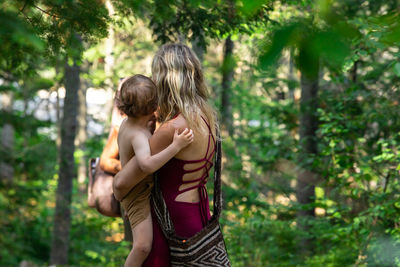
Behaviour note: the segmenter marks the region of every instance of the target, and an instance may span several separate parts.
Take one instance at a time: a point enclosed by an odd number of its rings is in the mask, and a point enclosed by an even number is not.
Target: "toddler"
[[[142,75],[135,75],[124,80],[121,85],[116,98],[118,108],[128,116],[122,123],[118,135],[118,145],[121,164],[122,168],[134,155],[140,167],[148,176],[135,186],[131,190],[121,201],[123,207],[128,216],[131,225],[133,236],[133,247],[126,260],[125,267],[141,266],[151,250],[153,236],[152,229],[152,223],[150,209],[150,195],[153,184],[153,178],[151,174],[161,167],[178,153],[183,148],[190,144],[194,138],[192,130],[186,129],[180,134],[175,130],[173,141],[167,148],[152,156],[148,140],[152,134],[149,129],[149,124],[151,124],[157,107],[156,87],[150,78]]]

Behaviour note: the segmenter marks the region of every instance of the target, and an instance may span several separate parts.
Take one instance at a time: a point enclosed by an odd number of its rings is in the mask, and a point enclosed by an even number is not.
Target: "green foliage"
[[[221,73],[232,68],[236,70],[232,87],[229,93],[234,121],[234,135],[223,137],[224,160],[223,187],[225,208],[221,220],[228,250],[233,266],[400,266],[399,246],[400,240],[400,185],[399,181],[400,122],[398,117],[400,66],[398,1],[325,0],[317,1],[200,1],[194,0],[112,1],[118,13],[110,19],[102,1],[0,1],[0,39],[2,46],[0,53],[0,94],[12,95],[14,103],[10,110],[0,110],[0,129],[11,124],[16,133],[13,150],[0,150],[0,160],[14,166],[14,182],[0,184],[0,266],[16,266],[25,259],[42,266],[48,265],[58,171],[56,136],[57,126],[55,122],[38,120],[30,110],[20,107],[36,99],[39,91],[51,92],[62,85],[61,67],[66,57],[79,58],[83,72],[82,78],[85,85],[100,89],[109,78],[115,86],[120,78],[136,73],[150,74],[149,62],[157,48],[152,36],[159,42],[175,41],[181,38],[190,41],[198,40],[204,47],[209,44],[203,64],[215,107],[220,107]],[[69,266],[121,266],[129,252],[130,245],[122,241],[122,219],[105,218],[86,206],[86,195],[74,180]],[[307,206],[298,205],[295,195],[296,180],[301,166],[295,164],[299,149],[299,71],[313,75],[319,72],[318,133],[318,154],[310,160],[318,175],[315,192],[316,200]],[[115,30],[114,63],[112,77],[106,77],[104,40],[96,44],[106,33],[110,25]],[[79,150],[75,158],[100,156],[108,133],[87,140],[85,151]],[[233,56],[223,61],[218,40],[230,35],[236,47]],[[314,208],[318,216],[301,221],[295,214],[303,208]],[[313,251],[306,255],[299,253],[300,240],[308,238],[313,245]]]
[[[297,18],[290,17],[279,25],[275,25],[261,41],[259,60],[259,69],[253,69],[251,63],[246,63],[251,69],[236,79],[233,96],[233,108],[240,123],[236,127],[234,140],[226,139],[224,149],[230,162],[225,166],[229,174],[227,181],[235,189],[227,196],[227,214],[235,213],[237,217],[225,220],[229,251],[233,251],[234,264],[238,266],[348,266],[356,264],[363,266],[398,266],[398,219],[399,215],[396,207],[399,189],[398,177],[399,125],[397,118],[398,86],[397,60],[398,56],[397,41],[394,37],[397,23],[397,13],[388,9],[382,15],[375,5],[358,10],[358,16],[354,16],[343,3],[337,3],[336,9],[319,6],[305,5],[310,9],[319,11],[309,18],[306,10]],[[287,50],[294,54],[297,67],[302,71],[311,73],[322,70],[325,77],[320,79],[319,109],[318,154],[312,163],[320,171],[315,204],[318,216],[305,222],[309,230],[305,231],[296,226],[295,211],[300,208],[295,201],[293,183],[297,176],[296,165],[292,163],[298,150],[298,138],[296,134],[298,118],[298,103],[295,99],[276,100],[274,93],[281,90],[282,84],[287,86],[284,91],[299,85],[289,83],[291,79],[278,78]],[[263,218],[266,227],[255,227],[260,219],[255,215],[246,218],[249,207],[240,208],[244,200],[255,194],[271,205],[267,208],[257,204],[255,209],[265,214]],[[308,237],[315,246],[311,256],[299,255],[296,243],[303,237]],[[321,67],[313,70],[312,62],[323,63]],[[256,253],[260,247],[264,248],[265,258]],[[264,88],[258,88],[253,79],[263,82]],[[278,245],[281,239],[288,242],[283,248]],[[280,224],[284,225],[284,229],[274,233]],[[368,12],[373,12],[373,16],[364,16]],[[393,42],[388,42],[387,36],[391,36]],[[239,222],[231,229],[227,226]],[[332,14],[338,15],[335,19]]]
[[[275,63],[285,48],[293,49],[296,53],[296,62],[299,69],[304,73],[308,75],[314,76],[319,70],[320,61],[332,70],[341,70],[346,58],[350,53],[350,43],[359,33],[350,25],[342,21],[338,14],[335,20],[324,21],[320,27],[321,22],[316,22],[311,19],[300,19],[289,22],[283,26],[278,26],[272,34],[271,40],[266,42],[265,47],[261,50],[260,61],[260,68],[266,69]]]
[[[1,256],[1,266],[17,266],[22,260],[28,260],[42,266],[49,260],[51,235],[57,180],[56,148],[55,143],[42,135],[28,138],[30,143],[36,139],[37,144],[28,144],[29,150],[23,154],[16,166],[23,166],[17,173],[18,181],[11,186],[6,184],[0,184],[0,225],[2,230],[0,234],[0,241],[2,245]],[[72,224],[70,236],[70,266],[121,266],[130,250],[130,244],[117,241],[121,239],[122,220],[102,216],[93,209],[87,206],[87,195],[78,191],[78,184],[74,182],[74,197],[72,209]],[[88,141],[88,150],[89,156],[99,155],[104,144],[98,138]],[[23,137],[17,136],[17,144],[16,151],[23,151],[19,144]],[[48,148],[43,151],[43,147]]]
[[[29,124],[23,121],[30,118],[21,118],[15,117],[13,121],[19,121],[21,124],[15,124],[18,133],[25,133],[16,135],[15,150],[19,152],[12,155],[15,168],[15,177],[19,177],[13,185],[3,184],[0,185],[0,203],[1,207],[0,220],[1,229],[4,231],[1,235],[2,251],[2,265],[7,266],[14,266],[19,264],[22,260],[27,259],[40,263],[47,260],[49,255],[50,226],[52,222],[53,209],[50,203],[54,201],[54,188],[55,164],[57,157],[55,143],[37,132],[38,127],[31,123]]]
[[[107,11],[103,5],[98,5],[98,1],[93,0],[87,1],[22,1],[19,3],[10,3],[7,1],[0,3],[2,10],[0,14],[0,21],[3,26],[0,32],[0,41],[2,41],[3,48],[0,57],[0,62],[2,67],[8,67],[9,70],[15,69],[26,61],[26,57],[32,56],[36,58],[39,56],[57,55],[63,52],[76,57],[80,54],[83,48],[80,39],[87,41],[106,36],[107,32],[107,23],[108,16]],[[41,54],[46,51],[48,54]]]
[[[72,214],[73,218],[70,237],[71,243],[69,254],[71,255],[69,259],[71,266],[121,266],[124,262],[126,257],[129,253],[131,248],[131,244],[124,241],[120,242],[121,236],[121,231],[123,228],[122,219],[118,219],[102,216],[95,210],[87,206],[87,199],[85,194],[78,193],[72,208]],[[76,183],[75,188],[78,187]]]
[[[124,1],[118,5],[119,9],[126,12],[126,6],[135,15],[149,20],[149,26],[152,30],[157,40],[162,43],[180,41],[184,38],[190,41],[195,41],[205,51],[208,43],[207,38],[217,39],[236,32],[251,33],[253,28],[258,25],[264,25],[269,21],[268,12],[272,9],[272,5],[267,1],[258,1],[254,3],[251,1],[215,1],[179,0],[167,1],[163,0],[147,1]]]

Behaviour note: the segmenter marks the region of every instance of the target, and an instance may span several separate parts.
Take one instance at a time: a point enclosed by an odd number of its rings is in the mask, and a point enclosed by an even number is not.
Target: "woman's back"
[[[212,165],[215,148],[215,135],[204,117],[202,119],[205,129],[204,133],[196,132],[193,143],[178,153],[177,156],[168,161],[157,173],[158,179],[162,193],[177,235],[187,238],[193,236],[198,232],[206,225],[210,218],[209,201],[206,186],[208,176]],[[153,222],[153,232],[154,236],[153,245],[157,250],[153,249],[143,266],[168,266],[169,258],[169,252],[167,243],[157,222]],[[160,128],[154,135],[155,139],[159,139],[160,135],[167,137],[167,132],[173,132],[177,129],[187,128],[187,124],[185,118],[181,115],[178,116],[160,127]],[[150,140],[150,144],[155,143]],[[155,213],[152,218],[156,218]]]
[[[204,116],[201,116],[202,125],[199,127],[200,131],[198,130],[194,132],[194,141],[190,145],[183,149],[169,162],[162,168],[160,170],[164,169],[164,174],[166,168],[174,162],[180,162],[175,170],[180,172],[180,180],[184,182],[181,183],[179,188],[180,194],[176,196],[176,201],[194,203],[199,202],[199,197],[198,190],[195,188],[188,190],[188,189],[197,185],[200,183],[199,179],[206,171],[208,174],[209,165],[212,160],[213,152],[215,149],[215,134],[208,123]],[[177,129],[183,129],[188,127],[188,125],[185,118],[180,114],[160,127],[159,131],[172,133]],[[152,149],[152,153],[157,153],[157,152]],[[155,138],[157,138],[157,133],[156,131]]]

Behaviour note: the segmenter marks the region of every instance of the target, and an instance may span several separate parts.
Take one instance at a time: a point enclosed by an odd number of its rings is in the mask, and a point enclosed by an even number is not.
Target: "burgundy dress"
[[[184,160],[173,158],[164,165],[158,172],[161,191],[166,204],[177,235],[188,238],[193,236],[205,226],[210,218],[209,202],[206,187],[207,179],[209,176],[209,172],[213,164],[212,160],[215,150],[215,139],[212,134],[211,129],[207,121],[203,118],[209,130],[209,136],[206,154],[204,158],[197,160]],[[167,241],[164,236],[152,208],[153,238],[152,250],[142,266],[147,267],[165,267],[170,266],[169,251]],[[180,202],[175,200],[178,195],[198,187],[200,201],[196,203]],[[183,181],[184,174],[203,170],[201,177],[187,181]],[[188,168],[184,169],[185,164],[198,163],[204,162],[200,167],[188,170]],[[183,184],[192,183],[198,181],[198,184],[182,190],[178,188]],[[214,148],[210,149],[211,145]]]

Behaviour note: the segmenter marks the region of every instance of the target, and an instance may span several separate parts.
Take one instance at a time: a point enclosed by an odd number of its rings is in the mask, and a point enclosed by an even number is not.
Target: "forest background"
[[[123,241],[123,219],[105,217],[87,207],[87,160],[100,155],[108,135],[113,96],[120,78],[137,73],[149,75],[152,57],[162,43],[183,42],[193,48],[202,62],[212,101],[220,116],[224,153],[223,188],[225,204],[221,222],[228,252],[233,266],[400,266],[400,192],[399,173],[400,123],[399,119],[400,43],[400,4],[398,0],[297,0],[222,0],[218,1],[178,0],[30,0],[12,1],[0,0],[0,131],[0,266],[45,266],[52,264],[71,266],[121,266],[130,248],[129,242]]]

